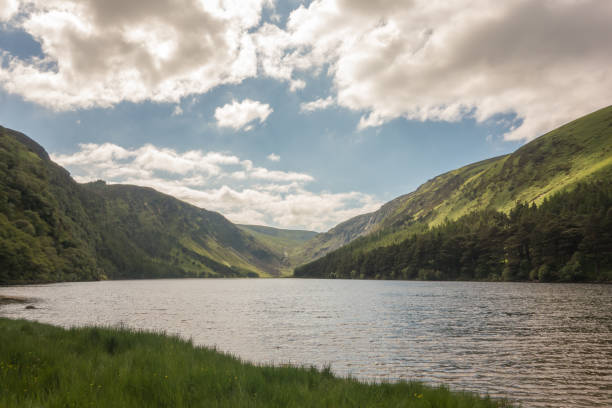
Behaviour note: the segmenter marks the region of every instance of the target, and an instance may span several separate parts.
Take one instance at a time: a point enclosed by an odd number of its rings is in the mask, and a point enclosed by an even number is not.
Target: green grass
[[[506,401],[495,401],[469,393],[449,391],[446,387],[430,387],[414,382],[368,384],[352,379],[337,378],[328,369],[302,368],[290,366],[256,366],[210,349],[194,346],[191,342],[159,334],[115,328],[83,328],[63,329],[48,325],[20,320],[0,319],[0,407],[283,407],[508,407]]]

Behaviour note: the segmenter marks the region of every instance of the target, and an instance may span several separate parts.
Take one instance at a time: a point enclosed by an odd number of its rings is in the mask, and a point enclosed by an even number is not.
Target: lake
[[[191,280],[193,279],[90,282],[7,287],[0,287],[0,294],[36,298],[36,309],[26,310],[23,304],[0,305],[0,316],[30,319],[62,326],[118,325],[176,333],[197,343],[235,354],[249,361],[323,366],[329,363],[336,374],[374,381],[419,380],[431,384],[446,383],[453,389],[463,389],[497,397],[506,397],[527,407],[563,406],[568,407],[612,406],[612,285],[508,283],[269,279]]]

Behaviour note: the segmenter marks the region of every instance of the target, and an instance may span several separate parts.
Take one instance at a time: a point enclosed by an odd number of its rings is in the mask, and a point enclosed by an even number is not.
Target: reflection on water
[[[123,325],[176,333],[205,345],[213,346],[252,361],[317,365],[331,364],[334,373],[372,380],[416,379],[430,383],[446,383],[455,388],[511,398],[526,407],[562,406],[573,407],[612,406],[612,286],[510,283],[358,281],[277,279],[273,280],[173,280],[117,281],[0,288],[0,295],[38,297],[37,309],[29,310],[18,304],[0,306],[0,315],[15,318],[28,318],[63,326],[84,325]]]

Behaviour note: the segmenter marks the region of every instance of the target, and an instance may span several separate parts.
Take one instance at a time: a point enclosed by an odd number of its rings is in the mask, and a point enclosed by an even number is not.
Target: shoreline
[[[5,288],[36,286],[66,283],[107,282],[118,281],[146,281],[150,280],[154,281],[169,280],[263,280],[273,280],[277,279],[282,280],[288,279],[305,280],[335,280],[358,281],[409,282],[438,283],[494,283],[509,284],[514,283],[537,284],[546,284],[561,285],[565,284],[574,285],[588,284],[601,285],[612,285],[612,280],[592,281],[573,281],[571,282],[557,281],[546,282],[534,280],[515,280],[511,281],[497,280],[431,280],[409,279],[372,279],[350,278],[309,277],[308,277],[281,276],[277,277],[262,277],[258,278],[244,277],[175,277],[169,278],[165,277],[153,278],[133,278],[90,280],[64,281],[34,282],[30,282],[8,283],[0,284],[0,289]],[[0,305],[3,298],[14,298],[11,296],[6,296],[0,295]],[[22,298],[35,303],[36,299],[27,298]],[[13,297],[18,299],[19,297]]]
[[[58,406],[139,407],[143,406],[202,407],[208,406],[227,407],[317,407],[321,406],[350,407],[400,406],[405,407],[447,406],[485,408],[511,408],[508,400],[496,400],[468,392],[450,390],[444,386],[429,386],[419,382],[374,383],[334,376],[329,366],[322,369],[304,366],[251,364],[233,356],[206,347],[194,346],[191,341],[160,333],[119,328],[88,327],[67,329],[31,321],[0,318],[0,353],[0,406],[9,407],[32,406]]]
[[[19,304],[36,303],[38,299],[32,298],[9,295],[1,295],[0,293],[0,306],[9,304],[13,304],[17,303]],[[21,286],[23,285],[18,285]]]

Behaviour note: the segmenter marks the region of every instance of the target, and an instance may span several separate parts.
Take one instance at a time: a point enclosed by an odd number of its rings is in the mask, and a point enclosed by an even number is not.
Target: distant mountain
[[[490,209],[474,211],[455,220],[448,220],[434,227],[421,226],[421,230],[414,231],[403,240],[386,245],[380,245],[378,233],[365,236],[318,259],[295,269],[294,273],[296,277],[386,279],[521,281],[567,282],[612,282],[612,178],[577,183],[571,190],[553,194],[538,205],[519,202],[507,213]]]
[[[15,283],[128,278],[264,276],[277,276],[287,264],[276,248],[271,249],[255,237],[236,226],[217,213],[201,209],[149,188],[123,185],[107,185],[103,182],[77,184],[66,170],[51,161],[43,148],[31,139],[21,133],[0,126],[0,284]]]
[[[236,225],[241,229],[251,235],[259,241],[263,243],[281,259],[283,263],[282,274],[291,275],[293,265],[297,263],[296,259],[296,254],[304,245],[307,242],[319,234],[313,231],[295,230],[280,229],[271,227],[255,225]]]
[[[0,284],[105,279],[183,277],[286,276],[294,266],[318,259],[295,270],[297,276],[377,277],[368,275],[379,268],[378,278],[406,278],[587,280],[606,276],[611,250],[612,213],[609,202],[612,176],[612,105],[565,125],[529,143],[513,153],[471,164],[429,180],[415,191],[390,201],[377,211],[353,218],[322,234],[246,225],[236,226],[217,213],[204,210],[148,188],[100,182],[77,184],[66,170],[51,161],[45,149],[23,134],[0,126]]]
[[[538,204],[555,193],[571,189],[579,183],[612,178],[612,105],[569,123],[534,140],[510,154],[474,163],[438,176],[426,182],[413,192],[399,197],[385,204],[377,211],[355,217],[310,240],[299,250],[298,263],[304,263],[321,257],[359,238],[368,236],[368,239],[354,245],[356,251],[368,251],[378,247],[399,243],[414,233],[441,224],[446,220],[455,220],[474,211],[493,210],[508,213],[517,201]]]

